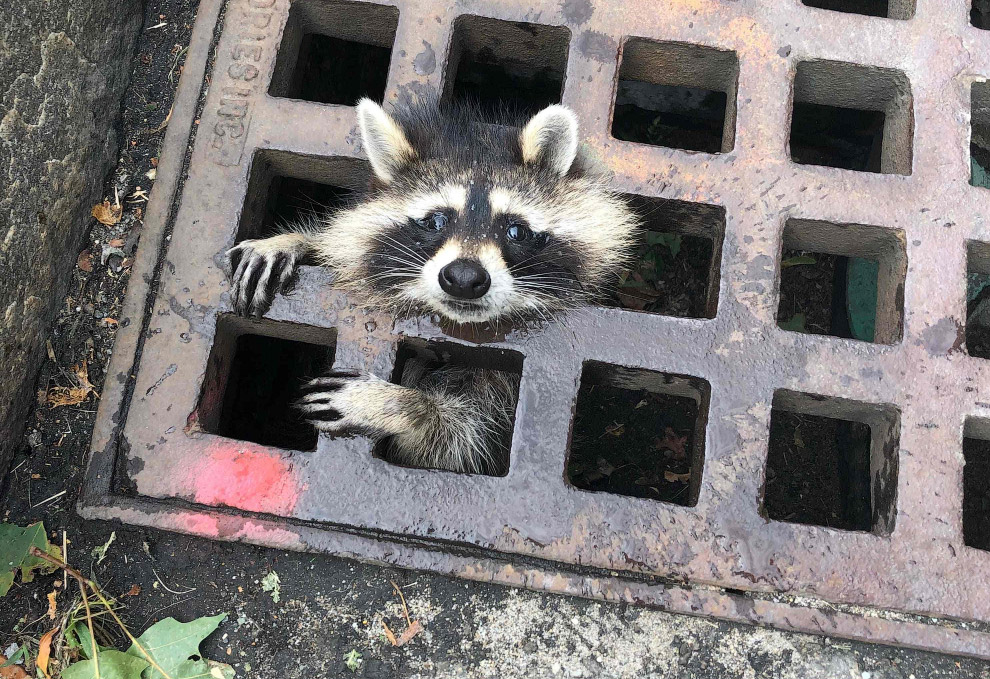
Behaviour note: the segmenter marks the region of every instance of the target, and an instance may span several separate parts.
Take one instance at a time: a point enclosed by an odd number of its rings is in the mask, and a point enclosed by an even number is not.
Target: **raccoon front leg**
[[[226,257],[232,285],[230,297],[236,313],[243,315],[249,314],[259,317],[268,311],[276,293],[283,292],[289,287],[298,265],[312,250],[311,236],[303,233],[286,233],[268,238],[244,240],[226,252]]]
[[[378,440],[391,436],[393,456],[396,462],[461,472],[493,472],[501,469],[500,457],[506,457],[504,436],[511,424],[511,397],[508,392],[488,393],[488,400],[482,400],[482,391],[470,388],[457,393],[439,387],[436,382],[413,387],[391,383],[371,375],[346,371],[333,371],[327,376],[313,380],[306,387],[298,405],[305,417],[321,431],[336,434],[350,432],[364,434]]]

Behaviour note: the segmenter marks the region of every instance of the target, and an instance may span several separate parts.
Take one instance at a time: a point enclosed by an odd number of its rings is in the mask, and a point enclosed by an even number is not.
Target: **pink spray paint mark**
[[[268,513],[283,516],[291,515],[301,493],[301,485],[291,463],[277,454],[246,448],[244,444],[232,443],[219,443],[212,446],[205,460],[194,466],[191,479],[196,503],[215,506],[222,505],[254,512]]]

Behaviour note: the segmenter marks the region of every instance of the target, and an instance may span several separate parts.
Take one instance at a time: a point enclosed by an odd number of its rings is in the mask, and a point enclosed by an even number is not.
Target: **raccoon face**
[[[623,265],[638,222],[623,200],[605,186],[603,179],[588,172],[579,150],[576,116],[563,106],[548,106],[519,129],[474,122],[477,111],[440,113],[435,109],[419,108],[395,119],[370,100],[362,100],[357,109],[364,145],[376,178],[366,201],[331,218],[318,249],[325,263],[337,271],[339,284],[361,292],[374,304],[397,312],[430,310],[458,323],[486,322],[510,317],[543,316],[588,302]]]

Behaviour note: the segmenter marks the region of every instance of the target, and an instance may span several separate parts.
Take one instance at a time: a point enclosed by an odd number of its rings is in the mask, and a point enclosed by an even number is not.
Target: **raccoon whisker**
[[[421,260],[414,258],[410,259],[409,256],[404,253],[399,255],[388,253],[381,253],[376,256],[384,260],[396,262],[414,268],[422,267],[425,263],[425,260]]]
[[[561,254],[548,256],[544,253],[540,253],[532,256],[510,267],[508,271],[515,273],[539,266],[556,263],[562,260],[565,255]]]
[[[376,241],[383,245],[393,245],[399,248],[406,253],[410,255],[417,261],[422,264],[426,263],[427,259],[424,253],[418,252],[408,245],[387,234],[376,234],[371,237]]]
[[[422,265],[418,263],[408,261],[400,258],[392,257],[382,257],[386,261],[374,263],[372,266],[368,267],[373,270],[384,270],[393,265],[400,265],[395,268],[406,271],[414,271],[418,272],[422,270]]]
[[[541,284],[539,285],[517,285],[519,290],[536,292],[555,293],[560,293],[560,296],[582,295],[585,291],[578,289],[552,284]]]

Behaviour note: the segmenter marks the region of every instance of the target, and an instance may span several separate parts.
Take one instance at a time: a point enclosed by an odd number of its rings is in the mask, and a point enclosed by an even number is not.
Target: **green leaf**
[[[344,657],[345,666],[352,672],[356,672],[360,667],[362,660],[362,655],[355,649],[351,649]]]
[[[19,569],[22,582],[27,583],[33,580],[35,570],[49,573],[54,571],[55,567],[40,559],[29,554],[32,546],[53,555],[60,556],[60,549],[49,544],[43,523],[39,522],[24,528],[10,523],[0,523],[0,596],[6,595],[13,583],[15,574]]]
[[[272,570],[261,580],[261,586],[264,591],[269,592],[274,603],[279,603],[280,599],[280,579],[276,571]]]
[[[16,664],[20,661],[27,661],[27,645],[22,645],[2,664],[0,664],[0,669],[12,666]]]
[[[874,341],[877,305],[879,262],[853,257],[849,257],[847,271],[847,312],[852,336],[857,339],[865,341]]]
[[[153,625],[138,638],[138,642],[164,672],[172,679],[191,679],[195,677],[212,676],[206,661],[199,659],[191,661],[192,656],[202,656],[199,647],[204,639],[217,629],[220,623],[227,617],[224,613],[213,617],[203,617],[188,623],[181,623],[172,618],[167,618]],[[164,675],[152,665],[142,674],[142,679],[166,679]],[[128,655],[144,659],[144,655],[135,643],[127,651]]]
[[[681,235],[663,232],[659,232],[647,231],[645,240],[648,246],[661,246],[667,249],[673,258],[676,258],[679,253],[683,240]]]
[[[791,257],[782,261],[781,264],[782,268],[786,268],[794,266],[816,264],[816,258],[806,255],[801,255],[792,257]]]
[[[92,558],[96,559],[97,565],[101,564],[106,557],[108,551],[112,543],[115,541],[116,537],[115,531],[113,531],[106,543],[101,546],[95,547],[92,551]]]
[[[121,652],[116,650],[105,650],[98,654],[100,675],[101,679],[141,679],[142,673],[150,666],[146,661]],[[61,672],[61,679],[96,679],[96,664],[92,659],[87,659],[69,666]]]
[[[84,659],[92,659],[93,641],[87,625],[82,622],[77,622],[67,629],[65,634],[65,638],[70,648],[77,649]],[[106,648],[97,644],[97,651],[102,652]]]
[[[781,329],[795,332],[806,332],[806,315],[803,313],[796,313],[793,317],[785,321],[778,322],[778,324]]]

